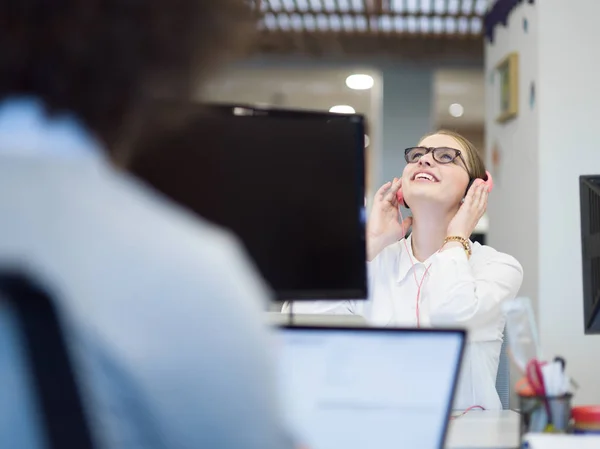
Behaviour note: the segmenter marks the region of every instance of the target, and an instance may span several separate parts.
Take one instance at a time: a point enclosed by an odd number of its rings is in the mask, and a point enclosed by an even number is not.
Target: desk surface
[[[446,449],[514,449],[519,447],[519,414],[513,411],[508,410],[496,411],[481,411],[473,410],[462,416],[451,421],[449,432],[446,444]]]

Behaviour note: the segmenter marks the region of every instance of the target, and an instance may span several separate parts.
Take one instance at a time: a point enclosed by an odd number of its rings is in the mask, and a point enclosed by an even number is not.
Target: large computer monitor
[[[363,116],[224,105],[200,105],[192,103],[158,102],[151,107],[130,166],[132,172],[169,197],[205,218],[233,231],[241,240],[267,282],[272,286],[277,300],[342,299],[364,299],[367,295],[365,240],[364,147],[364,120]]]
[[[580,177],[581,228],[582,262],[583,286],[584,320],[585,334],[600,334],[600,328],[600,175],[585,175]]]

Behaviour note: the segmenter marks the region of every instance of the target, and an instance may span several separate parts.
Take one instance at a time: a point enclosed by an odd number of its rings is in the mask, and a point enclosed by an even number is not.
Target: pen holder
[[[557,397],[535,396],[519,396],[520,404],[520,427],[521,437],[527,433],[568,433],[570,430],[572,393]]]

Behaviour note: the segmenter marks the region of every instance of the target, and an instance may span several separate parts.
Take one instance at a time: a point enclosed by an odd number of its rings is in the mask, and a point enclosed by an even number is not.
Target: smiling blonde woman
[[[503,337],[504,319],[500,309],[502,303],[515,297],[521,285],[523,277],[522,267],[513,257],[469,240],[476,225],[485,212],[491,183],[478,151],[467,139],[454,132],[442,130],[426,136],[414,147],[405,149],[406,166],[401,177],[385,184],[376,193],[367,225],[367,251],[370,293],[367,301],[319,301],[294,304],[294,312],[303,313],[360,314],[374,325],[414,327],[461,327],[469,329],[469,340],[454,408],[461,409],[478,406],[488,409],[501,409],[501,403],[495,388],[495,383]],[[401,220],[398,193],[401,189],[404,204],[412,211],[412,217]],[[410,226],[413,230],[408,238],[404,237]]]

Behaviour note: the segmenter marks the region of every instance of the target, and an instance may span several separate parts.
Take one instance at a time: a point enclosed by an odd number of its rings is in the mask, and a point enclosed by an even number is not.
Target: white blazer
[[[472,256],[468,259],[463,248],[454,248],[435,254],[422,263],[418,262],[412,253],[410,237],[387,247],[368,264],[369,297],[367,301],[338,301],[294,302],[294,313],[312,313],[359,314],[375,325],[413,327],[417,325],[417,301],[418,285],[422,282],[419,305],[419,319],[421,327],[459,327],[469,329],[469,339],[461,371],[461,376],[454,404],[454,409],[465,409],[472,406],[481,406],[487,409],[501,409],[501,403],[495,388],[495,383],[503,335],[504,321],[500,306],[503,301],[514,299],[522,283],[523,273],[521,265],[512,257],[477,243],[472,243]],[[285,303],[284,311],[290,307]]]

